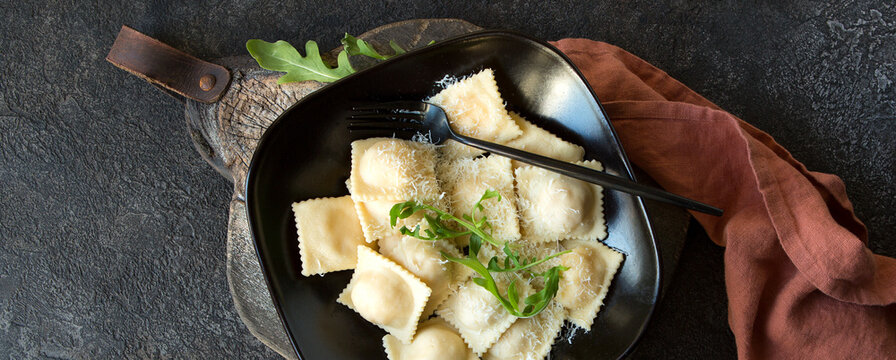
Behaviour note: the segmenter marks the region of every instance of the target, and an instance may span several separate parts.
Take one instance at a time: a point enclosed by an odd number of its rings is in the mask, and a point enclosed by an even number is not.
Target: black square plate
[[[633,179],[631,168],[608,119],[590,87],[569,60],[549,44],[517,33],[504,31],[485,31],[440,42],[395,58],[340,80],[309,95],[282,114],[262,136],[251,163],[246,186],[248,216],[258,255],[273,300],[296,352],[303,359],[385,359],[381,338],[386,333],[335,300],[351,278],[351,270],[310,277],[301,276],[296,232],[291,210],[291,202],[320,197],[342,196],[348,194],[345,183],[350,171],[350,142],[356,139],[346,130],[345,118],[352,106],[362,102],[428,98],[439,90],[436,83],[446,75],[460,77],[491,67],[507,107],[546,129],[586,149],[586,159],[601,160],[607,172]],[[609,236],[604,243],[626,254],[623,266],[614,280],[604,306],[589,333],[577,333],[570,344],[564,340],[554,345],[550,359],[616,359],[626,354],[644,331],[657,301],[660,282],[660,271],[656,247],[641,200],[625,193],[605,190],[604,204]]]

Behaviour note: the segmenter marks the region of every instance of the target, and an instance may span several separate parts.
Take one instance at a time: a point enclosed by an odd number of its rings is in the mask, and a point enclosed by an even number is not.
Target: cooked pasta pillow
[[[322,198],[303,201],[292,205],[294,216],[297,227],[300,255],[302,264],[301,274],[307,276],[354,268],[357,261],[357,246],[365,243],[358,218],[355,213],[354,204],[349,196],[334,198]]]
[[[516,175],[518,199],[518,206],[521,216],[521,225],[524,237],[534,242],[543,242],[560,239],[602,239],[606,237],[606,226],[603,214],[603,196],[601,187],[536,167],[527,166],[516,169]],[[597,170],[603,169],[599,162],[590,160],[578,164]]]
[[[454,215],[460,218],[463,214],[471,212],[475,204],[482,196],[486,190],[495,190],[503,197],[499,202],[497,198],[488,199],[483,202],[485,215],[492,226],[491,230],[494,238],[500,241],[517,241],[520,237],[519,221],[516,205],[516,195],[513,185],[514,180],[510,160],[504,157],[496,156],[490,156],[472,159],[461,159],[441,163],[438,167],[438,174],[451,205]]]
[[[435,317],[420,324],[416,335],[410,344],[404,344],[392,335],[386,335],[383,339],[384,346],[389,360],[478,360],[478,358],[461,338],[453,327],[440,318]]]
[[[519,127],[506,110],[495,80],[493,70],[485,69],[478,73],[448,86],[440,92],[427,100],[443,108],[448,116],[452,129],[460,134],[491,142],[505,143],[519,136],[522,132]],[[479,150],[453,141],[447,141],[442,151],[446,158],[453,159],[464,157],[473,157],[483,152]]]
[[[429,287],[419,279],[400,266],[365,246],[357,246],[358,264],[350,281],[337,300],[360,314],[366,320],[378,326],[405,343],[409,343],[413,339],[418,322],[431,293]]]
[[[371,138],[352,142],[352,165],[350,177],[352,199],[356,201],[415,199],[426,200],[438,199],[441,192],[435,176],[435,150],[433,145],[392,138]]]
[[[603,304],[612,280],[623,261],[622,254],[597,241],[589,240],[567,240],[562,243],[563,247],[572,251],[559,257],[561,264],[569,268],[561,277],[555,301],[567,309],[570,322],[586,330],[590,330],[594,319]]]

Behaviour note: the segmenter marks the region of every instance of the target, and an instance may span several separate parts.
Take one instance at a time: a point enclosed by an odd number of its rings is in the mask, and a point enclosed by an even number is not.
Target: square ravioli
[[[365,246],[357,246],[358,262],[354,273],[348,285],[336,300],[356,311],[365,319],[383,329],[404,343],[410,343],[414,336],[419,320],[431,293],[430,288],[419,279],[400,266]]]
[[[358,218],[355,212],[353,200],[348,196],[334,198],[321,198],[308,200],[293,204],[292,207],[297,227],[300,255],[302,264],[301,274],[307,276],[354,268],[357,261],[357,246],[365,243]]]
[[[484,69],[478,73],[450,85],[426,101],[442,107],[448,115],[452,128],[460,134],[488,141],[506,142],[519,136],[522,132],[506,110],[494,77],[493,69]]]
[[[487,141],[501,143],[505,143],[519,136],[522,132],[506,110],[494,77],[492,69],[484,69],[478,73],[450,85],[426,101],[442,107],[448,116],[452,129],[460,134]],[[443,153],[447,157],[452,159],[460,157],[472,157],[482,153],[482,151],[450,140],[445,145]]]
[[[475,204],[487,190],[495,190],[502,196],[500,201],[496,198],[488,199],[483,202],[484,214],[492,226],[491,233],[494,238],[502,242],[519,240],[520,236],[519,220],[516,205],[516,195],[513,185],[514,180],[510,160],[504,157],[496,156],[490,156],[474,159],[462,159],[441,163],[437,168],[438,176],[442,183],[454,215],[459,218],[471,212]]]
[[[613,278],[620,267],[624,259],[622,254],[597,241],[589,240],[567,240],[562,242],[562,247],[573,251],[559,257],[560,263],[570,269],[563,272],[555,300],[568,310],[568,319],[577,326],[589,331],[594,320],[603,303]]]
[[[476,284],[470,279],[448,298],[436,312],[441,317],[447,321],[457,329],[464,340],[477,355],[483,354],[501,335],[508,328],[518,319],[509,313],[489,291]],[[505,295],[508,282],[501,274],[494,274],[498,286]],[[518,283],[517,287],[520,298],[519,302],[522,303],[523,299],[530,291],[526,283]]]
[[[420,324],[416,335],[410,344],[404,344],[392,335],[386,335],[383,339],[383,344],[389,360],[443,359],[448,360],[475,360],[479,359],[461,338],[456,330],[441,318],[435,317]]]
[[[454,262],[446,261],[439,252],[443,251],[455,257],[464,257],[452,244],[445,241],[430,241],[420,240],[412,237],[398,235],[400,236],[388,236],[379,240],[379,251],[382,255],[400,265],[423,281],[432,291],[426,306],[422,314],[423,319],[427,317],[450,295],[451,290],[455,289],[469,277],[472,271],[470,268]]]
[[[560,239],[602,239],[606,237],[606,226],[603,210],[603,200],[602,187],[536,167],[526,166],[516,169],[518,205],[523,236],[532,242],[543,242]],[[577,164],[597,170],[602,170],[601,164],[593,159]]]
[[[488,351],[481,359],[485,360],[543,360],[550,351],[555,339],[562,329],[566,314],[565,309],[556,302],[552,301],[545,309],[534,317],[519,319],[501,335],[497,342],[490,347]]]
[[[522,130],[521,136],[508,142],[506,145],[510,147],[544,156],[568,162],[575,162],[582,161],[584,157],[584,148],[566,141],[528,121],[519,114],[511,111],[510,115]],[[514,160],[512,161],[514,168],[527,165],[524,163]]]
[[[437,199],[441,193],[435,175],[436,152],[433,145],[393,138],[371,138],[352,142],[352,165],[350,177],[350,191],[354,201],[410,199],[424,200]]]

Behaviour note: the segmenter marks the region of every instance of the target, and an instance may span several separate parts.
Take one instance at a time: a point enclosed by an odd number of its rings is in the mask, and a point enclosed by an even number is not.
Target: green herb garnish
[[[406,219],[418,212],[423,211],[428,228],[422,230],[419,224],[412,230],[403,225],[399,230],[402,234],[429,241],[448,239],[470,234],[469,246],[466,256],[462,258],[454,257],[444,251],[440,254],[445,259],[467,266],[482,276],[473,278],[473,282],[482,287],[494,295],[508,312],[515,316],[524,318],[535,316],[545,308],[557,293],[561,272],[569,269],[561,265],[555,266],[541,273],[533,273],[528,269],[570,251],[565,251],[539,259],[533,257],[521,258],[519,252],[514,252],[508,242],[502,243],[492,237],[490,232],[491,226],[484,214],[483,200],[494,198],[500,201],[502,196],[496,191],[488,189],[474,206],[470,214],[464,214],[459,218],[433,206],[413,201],[408,201],[394,205],[390,211],[390,224],[394,229],[398,219]],[[493,272],[521,272],[525,275],[544,278],[544,289],[527,296],[520,305],[515,279],[508,285],[506,298],[501,292],[491,274]],[[483,241],[502,250],[506,256],[502,264],[496,255],[490,259],[487,266],[481,263],[478,258]],[[459,231],[445,222],[451,221],[467,230]]]
[[[390,224],[394,229],[398,219],[405,219],[420,211],[426,210],[434,212],[436,216],[424,213],[424,219],[430,227],[423,230],[425,235],[420,234],[421,228],[418,224],[415,229],[411,230],[404,226],[399,230],[402,234],[411,236],[423,240],[440,240],[474,234],[495,246],[499,247],[503,245],[492,237],[486,230],[491,228],[485,215],[481,215],[478,220],[473,216],[484,211],[482,201],[496,197],[500,202],[501,196],[497,191],[487,190],[474,206],[471,214],[464,214],[462,219],[435,207],[412,200],[394,205],[390,211]],[[466,231],[456,231],[443,221],[450,220],[467,229]]]
[[[316,41],[307,41],[305,47],[306,56],[302,56],[293,46],[282,40],[272,43],[257,39],[247,40],[246,48],[262,68],[287,73],[278,79],[279,84],[290,82],[313,80],[324,82],[332,82],[355,72],[348,60],[348,54],[344,51],[340,52],[337,58],[337,68],[331,68],[323,62]]]
[[[257,39],[248,40],[246,44],[247,50],[263,69],[285,72],[287,73],[278,79],[279,84],[302,81],[313,80],[323,82],[332,82],[356,72],[349,62],[349,56],[361,55],[381,60],[385,60],[407,52],[393,41],[389,43],[395,54],[391,55],[383,55],[378,52],[367,42],[346,33],[341,41],[345,48],[337,56],[337,68],[332,68],[323,62],[317,43],[313,41],[307,41],[305,45],[305,56],[301,55],[298,50],[287,42],[282,40],[272,43]]]
[[[346,33],[341,41],[344,47],[344,51],[347,51],[348,55],[352,56],[357,55],[362,55],[381,60],[386,60],[392,57],[405,53],[406,51],[393,41],[390,41],[390,46],[396,54],[392,55],[385,55],[381,54],[374,49],[372,45],[363,40],[356,38],[350,34]]]

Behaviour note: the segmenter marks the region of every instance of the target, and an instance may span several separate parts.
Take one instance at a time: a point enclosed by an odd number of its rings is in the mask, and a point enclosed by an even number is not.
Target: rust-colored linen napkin
[[[644,170],[666,190],[725,209],[724,217],[693,213],[713,241],[725,247],[725,277],[729,306],[729,324],[735,336],[740,359],[790,358],[823,359],[879,359],[896,357],[896,259],[873,254],[866,247],[867,229],[854,215],[842,181],[836,176],[810,171],[765,133],[726,112],[655,67],[616,46],[584,39],[566,39],[553,43],[577,65],[601,100],[631,161]]]

